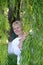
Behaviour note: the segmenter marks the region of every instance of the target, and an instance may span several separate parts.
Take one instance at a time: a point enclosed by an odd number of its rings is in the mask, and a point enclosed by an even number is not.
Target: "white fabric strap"
[[[20,65],[20,60],[21,56],[19,54],[17,57],[17,65]]]

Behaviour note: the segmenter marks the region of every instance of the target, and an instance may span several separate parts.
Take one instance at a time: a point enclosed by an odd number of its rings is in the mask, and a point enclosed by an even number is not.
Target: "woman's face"
[[[17,36],[21,35],[22,31],[22,29],[20,25],[19,24],[15,24],[15,27],[14,25],[13,29],[16,35],[19,35]]]

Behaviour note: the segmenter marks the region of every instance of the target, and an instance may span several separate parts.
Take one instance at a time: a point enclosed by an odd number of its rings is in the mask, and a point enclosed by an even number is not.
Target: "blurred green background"
[[[8,57],[8,51],[7,53],[8,49],[7,50],[8,46],[8,37],[10,41],[17,36],[13,37],[12,35],[13,31],[12,33],[12,25],[11,27],[13,18],[15,20],[16,19],[17,20],[21,20],[23,25],[23,31],[26,31],[28,34],[27,39],[24,41],[22,53],[21,56],[22,54],[22,59],[20,61],[20,65],[43,65],[43,0],[0,0],[0,65],[9,65],[8,62],[8,60],[9,62],[10,63],[12,62],[10,61],[9,61]],[[13,58],[13,55],[12,56]],[[12,64],[13,65],[13,62]]]

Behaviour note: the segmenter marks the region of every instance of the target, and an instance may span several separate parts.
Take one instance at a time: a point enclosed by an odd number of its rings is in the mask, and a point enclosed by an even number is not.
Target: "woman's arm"
[[[21,37],[20,42],[18,46],[20,48],[22,48],[23,42],[26,38],[27,37],[27,33],[25,31],[24,33]]]

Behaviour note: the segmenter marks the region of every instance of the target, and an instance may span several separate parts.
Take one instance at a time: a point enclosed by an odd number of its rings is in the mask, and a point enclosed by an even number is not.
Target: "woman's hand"
[[[21,37],[20,42],[18,46],[20,48],[22,48],[22,44],[25,39],[26,39],[27,35],[27,33],[25,31],[24,33]]]
[[[26,33],[25,31],[21,38],[22,43],[26,38],[27,36],[27,31]]]

